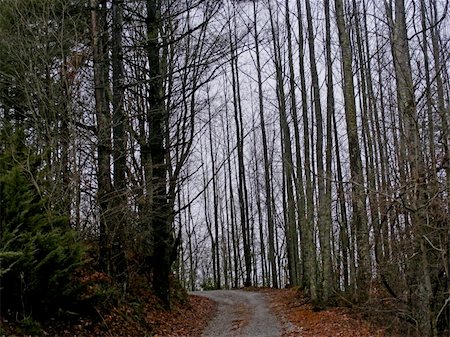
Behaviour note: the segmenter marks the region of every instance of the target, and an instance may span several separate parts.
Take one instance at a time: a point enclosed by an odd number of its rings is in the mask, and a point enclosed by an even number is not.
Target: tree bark
[[[239,183],[238,190],[240,213],[240,217],[243,239],[245,274],[244,286],[249,287],[252,283],[252,279],[251,277],[252,271],[250,237],[250,228],[248,206],[248,199],[245,175],[244,158],[244,143],[242,111],[240,93],[239,82],[238,56],[236,50],[236,36],[232,36],[231,27],[230,25],[230,43],[232,56],[231,59],[232,81],[234,109],[234,119],[236,127],[236,135],[238,158],[238,181]]]
[[[303,31],[302,14],[300,0],[297,0],[297,12],[299,35],[299,59],[300,83],[301,93],[303,129],[305,183],[306,209],[302,223],[302,235],[304,243],[303,255],[304,265],[303,282],[310,294],[312,300],[315,304],[318,300],[316,252],[314,240],[314,194],[312,174],[310,135],[310,125],[308,115],[308,104],[304,60]]]
[[[356,235],[358,260],[357,281],[357,290],[356,297],[358,301],[363,302],[368,298],[369,283],[371,277],[369,236],[368,229],[366,209],[366,195],[364,189],[364,181],[361,157],[361,152],[359,144],[354,87],[352,64],[352,53],[349,36],[345,22],[343,0],[335,0],[336,17],[339,35],[343,76],[345,110],[347,134],[350,158],[350,167],[352,183],[352,220]]]
[[[110,242],[109,237],[112,225],[112,221],[110,211],[112,192],[111,172],[110,170],[111,164],[110,160],[111,148],[111,118],[109,106],[108,91],[108,62],[107,58],[108,50],[108,46],[106,0],[91,0],[91,27],[93,51],[94,76],[95,92],[95,107],[97,118],[97,173],[98,187],[99,217],[99,259],[101,269],[110,275]]]
[[[272,33],[274,57],[274,63],[276,74],[276,89],[280,119],[280,124],[282,136],[282,159],[287,202],[285,206],[285,217],[286,221],[285,225],[288,262],[289,280],[290,284],[295,285],[299,284],[299,267],[298,244],[298,238],[295,213],[295,204],[293,186],[294,179],[292,157],[292,152],[290,130],[287,119],[286,106],[286,98],[284,88],[283,74],[279,44],[279,38],[277,34],[271,6],[269,5],[269,13]]]
[[[167,119],[167,112],[164,101],[164,92],[162,66],[160,56],[160,46],[159,41],[161,22],[161,0],[147,0],[146,4],[147,14],[146,22],[147,34],[147,42],[146,49],[148,61],[149,72],[148,95],[148,113],[147,120],[149,133],[147,144],[151,160],[151,176],[147,178],[151,180],[151,184],[147,184],[149,189],[147,193],[151,193],[152,212],[147,220],[152,233],[153,257],[153,286],[155,293],[163,302],[166,307],[170,307],[169,277],[171,270],[172,261],[170,261],[172,240],[170,222],[172,212],[169,206],[167,191],[167,150],[165,142],[167,129],[166,123]]]
[[[256,23],[257,22],[256,9],[256,2],[253,2],[255,43],[258,86],[259,110],[261,134],[263,146],[264,173],[265,191],[265,203],[267,215],[268,243],[268,258],[271,269],[271,279],[273,288],[278,288],[277,275],[277,270],[275,257],[274,238],[273,198],[271,192],[270,164],[269,161],[267,140],[264,110],[264,96],[262,84],[261,66],[259,46],[259,40]]]
[[[333,179],[332,166],[333,126],[332,120],[335,113],[335,105],[333,77],[333,61],[331,53],[331,31],[330,8],[330,0],[325,0],[324,4],[325,14],[325,45],[327,90],[327,97],[326,106],[327,110],[326,117],[326,164],[324,180],[325,178],[325,193],[323,201],[323,207],[322,220],[325,224],[324,228],[325,234],[323,239],[330,244],[330,237],[332,225],[332,177]],[[331,250],[327,252],[330,256],[324,258],[329,260],[329,266],[325,266],[322,268],[329,268],[329,270],[324,272],[324,282],[323,287],[328,289],[327,294],[328,296],[323,295],[325,303],[328,299],[328,297],[334,289],[337,282],[333,282],[333,272],[331,263]],[[339,145],[335,144],[336,148]],[[339,280],[339,274],[337,278]]]
[[[326,193],[325,188],[326,180],[323,162],[324,158],[323,153],[323,147],[324,137],[322,112],[319,83],[315,52],[315,41],[310,2],[309,0],[305,0],[307,20],[309,55],[311,74],[316,130],[316,152],[317,174],[318,204],[318,223],[322,264],[322,275],[321,284],[322,296],[321,301],[326,303],[329,297],[332,292],[331,261],[330,234],[331,229],[330,218],[327,213],[329,209],[329,205],[326,200]]]
[[[390,11],[388,15],[391,21],[391,45],[397,89],[397,102],[399,118],[403,122],[404,128],[403,140],[408,146],[405,150],[405,161],[409,167],[409,184],[406,197],[413,211],[409,215],[413,228],[413,238],[420,254],[420,258],[417,264],[412,265],[413,261],[409,262],[412,273],[419,267],[421,276],[418,286],[416,303],[410,305],[417,306],[419,327],[423,334],[435,335],[435,330],[431,299],[433,298],[427,248],[424,237],[427,235],[425,226],[426,220],[422,208],[427,198],[423,156],[421,150],[419,128],[411,67],[407,33],[404,0],[395,0],[395,20]]]
[[[126,118],[124,108],[124,81],[123,48],[122,38],[123,30],[123,0],[112,0],[112,63],[113,95],[112,99],[113,115],[113,165],[115,198],[114,203],[114,227],[112,233],[112,256],[113,276],[120,282],[125,283],[127,277],[126,272],[125,247],[124,248],[127,213],[127,200],[126,159]]]
[[[217,176],[215,159],[213,147],[213,138],[212,133],[213,123],[211,111],[211,104],[209,95],[208,91],[207,96],[208,111],[209,125],[209,145],[210,155],[212,174],[213,200],[214,232],[213,247],[215,259],[213,259],[213,263],[215,266],[214,271],[215,269],[214,277],[216,290],[221,288],[221,277],[220,258],[219,235],[218,197],[217,194]]]

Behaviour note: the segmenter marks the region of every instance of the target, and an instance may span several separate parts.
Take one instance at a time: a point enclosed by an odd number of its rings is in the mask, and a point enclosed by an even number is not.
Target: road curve
[[[215,317],[208,325],[202,336],[207,337],[239,337],[278,337],[282,336],[282,328],[280,323],[277,319],[271,312],[268,305],[266,297],[263,293],[238,290],[213,290],[209,291],[192,292],[192,294],[209,298],[217,303],[217,313]]]

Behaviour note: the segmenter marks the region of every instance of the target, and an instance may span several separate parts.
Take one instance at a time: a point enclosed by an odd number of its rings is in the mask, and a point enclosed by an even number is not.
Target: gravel
[[[202,291],[192,293],[195,295],[207,297],[214,301],[218,304],[216,316],[208,325],[203,334],[204,337],[227,337],[231,336],[254,337],[277,337],[282,336],[282,328],[280,323],[274,315],[270,311],[266,297],[263,293],[238,290],[214,290],[212,291]]]

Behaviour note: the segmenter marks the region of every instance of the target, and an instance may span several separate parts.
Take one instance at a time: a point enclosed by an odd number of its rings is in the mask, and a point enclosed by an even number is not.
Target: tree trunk
[[[302,222],[302,235],[305,247],[303,248],[304,256],[304,278],[303,282],[310,294],[312,300],[315,304],[318,299],[317,279],[316,250],[314,239],[314,192],[312,179],[312,175],[310,135],[310,125],[308,115],[308,106],[305,70],[303,61],[304,57],[302,12],[301,9],[300,0],[297,0],[297,4],[299,37],[299,46],[300,62],[299,66],[302,109],[303,130],[304,152],[305,187],[306,201],[306,210],[304,218]]]
[[[147,0],[146,4],[147,14],[146,26],[147,30],[147,42],[146,49],[148,61],[149,73],[148,96],[148,114],[147,119],[149,134],[147,143],[151,159],[151,183],[149,187],[151,192],[152,212],[147,220],[152,233],[153,255],[153,286],[155,293],[163,302],[166,307],[170,307],[169,276],[171,271],[170,250],[172,241],[170,224],[171,212],[168,201],[167,188],[168,183],[167,178],[166,147],[164,143],[166,138],[166,129],[167,113],[164,101],[162,64],[161,66],[159,39],[161,20],[161,0]]]
[[[421,277],[418,286],[416,303],[411,303],[412,306],[416,306],[420,332],[431,335],[435,335],[435,330],[431,299],[433,297],[431,283],[427,249],[423,237],[428,234],[425,226],[426,220],[422,208],[426,201],[426,187],[423,157],[421,151],[419,128],[414,92],[412,73],[407,34],[404,0],[395,0],[394,19],[390,10],[388,14],[392,26],[391,35],[391,47],[394,65],[397,89],[397,101],[399,117],[404,126],[404,137],[403,142],[409,146],[405,149],[406,161],[409,167],[409,183],[407,197],[413,211],[409,215],[411,219],[414,232],[412,239],[416,241],[420,254],[420,261],[413,265],[414,261],[410,262],[413,274],[419,268]]]
[[[318,223],[320,243],[322,263],[322,282],[321,286],[322,294],[322,302],[326,303],[332,291],[331,262],[330,233],[331,229],[331,219],[328,215],[329,205],[325,199],[326,195],[325,186],[326,180],[323,162],[323,146],[324,138],[322,112],[320,97],[320,91],[315,52],[315,42],[310,2],[309,0],[305,0],[307,20],[308,32],[309,57],[310,63],[313,97],[315,115],[316,135],[316,152],[317,174],[318,204]]]
[[[271,269],[271,279],[273,288],[278,288],[276,262],[275,258],[274,237],[274,229],[273,204],[271,190],[270,166],[268,152],[266,129],[264,113],[264,95],[262,85],[261,66],[259,46],[259,39],[256,24],[257,20],[256,13],[256,2],[253,2],[254,20],[255,47],[256,53],[256,60],[258,85],[259,110],[261,134],[263,146],[264,173],[265,201],[267,216],[268,240],[268,257]]]
[[[100,223],[99,232],[99,252],[100,266],[103,271],[110,274],[110,242],[109,238],[112,222],[110,211],[111,207],[112,187],[110,166],[111,167],[110,157],[111,149],[111,117],[109,108],[108,89],[108,62],[107,57],[108,51],[106,0],[91,0],[91,27],[93,51],[95,95],[95,107],[97,118],[97,172],[98,188],[99,218]]]
[[[221,275],[220,258],[219,235],[219,224],[218,207],[217,184],[217,177],[216,166],[214,152],[214,147],[212,133],[213,123],[211,111],[211,104],[208,90],[207,97],[208,110],[209,126],[209,145],[210,155],[212,174],[213,196],[213,202],[214,224],[214,236],[213,247],[215,259],[213,259],[213,264],[215,264],[215,268],[212,268],[216,271],[214,275],[215,282],[215,288],[220,290],[221,286]]]
[[[295,143],[295,162],[296,169],[292,172],[294,184],[296,191],[297,224],[295,229],[301,233],[302,222],[305,212],[305,205],[303,185],[304,186],[303,180],[300,139],[297,108],[295,75],[292,46],[292,40],[293,42],[290,15],[289,2],[285,0],[285,12],[286,10],[285,19],[287,32],[288,54],[289,76],[289,85],[290,109],[292,117],[293,128]],[[300,247],[303,251],[303,245],[295,248],[295,255],[297,260],[297,276],[296,285],[300,285],[303,277],[302,267],[298,256],[299,252],[298,251]]]
[[[236,136],[238,156],[238,181],[239,183],[238,190],[240,213],[240,218],[243,238],[245,270],[245,275],[244,286],[247,287],[251,286],[252,282],[251,274],[252,274],[251,252],[250,239],[250,229],[248,207],[248,202],[244,162],[244,142],[242,112],[240,98],[238,58],[235,48],[236,48],[236,36],[232,36],[230,26],[230,41],[232,57],[231,60],[232,80],[234,111],[234,117],[236,128]]]
[[[237,233],[237,224],[235,208],[234,201],[234,192],[232,180],[231,158],[230,132],[229,128],[229,124],[227,121],[226,124],[227,154],[228,183],[230,198],[230,209],[231,231],[232,237],[233,255],[234,277],[232,284],[233,284],[234,288],[238,288],[239,284],[239,268],[240,258],[239,241]],[[230,120],[229,119],[228,111],[228,107],[226,104],[225,109],[225,113],[226,121]],[[227,102],[227,94],[225,91],[225,99]]]
[[[360,146],[359,145],[353,75],[352,64],[352,53],[349,36],[345,22],[343,0],[335,0],[336,15],[341,53],[341,59],[343,72],[344,98],[346,122],[348,143],[350,155],[350,167],[352,183],[352,209],[353,213],[352,220],[356,235],[358,259],[357,282],[357,291],[356,298],[361,302],[365,301],[368,296],[369,284],[371,276],[368,225],[366,210],[366,197],[364,189],[364,180],[362,166]]]
[[[274,63],[276,74],[276,89],[280,119],[280,124],[282,136],[282,159],[287,202],[285,206],[286,212],[285,216],[286,220],[285,226],[286,234],[286,240],[288,261],[289,281],[291,285],[299,285],[299,267],[298,244],[298,238],[295,213],[295,204],[293,186],[294,179],[292,157],[292,152],[290,130],[287,119],[286,98],[284,90],[284,78],[282,68],[279,44],[279,38],[277,34],[272,10],[269,3],[269,11],[271,26],[273,43],[274,59]]]
[[[335,104],[333,82],[333,61],[331,53],[331,31],[330,8],[330,0],[325,0],[324,4],[325,12],[325,24],[326,28],[325,47],[326,65],[327,69],[326,73],[327,85],[327,100],[326,129],[326,157],[325,186],[325,190],[322,220],[325,225],[323,229],[328,237],[324,236],[324,240],[330,244],[330,233],[332,226],[332,179],[333,177],[332,170],[333,123],[332,119],[335,114]],[[333,272],[331,262],[331,248],[329,252],[330,257],[324,257],[330,260],[329,271],[325,271],[325,263],[324,266],[324,282],[323,287],[328,289],[327,295],[330,295],[334,288],[333,284],[337,284],[337,282],[333,282]],[[328,299],[324,292],[324,302]],[[339,145],[335,144],[336,148]],[[337,278],[339,280],[339,274]]]
[[[127,276],[126,272],[125,249],[125,233],[127,214],[127,192],[126,169],[126,142],[127,144],[125,129],[126,118],[124,108],[124,85],[123,46],[122,42],[123,24],[122,16],[123,10],[123,0],[112,0],[112,63],[113,97],[112,101],[113,111],[113,158],[114,188],[115,192],[114,209],[114,227],[112,233],[112,265],[114,277],[120,282],[125,283]]]

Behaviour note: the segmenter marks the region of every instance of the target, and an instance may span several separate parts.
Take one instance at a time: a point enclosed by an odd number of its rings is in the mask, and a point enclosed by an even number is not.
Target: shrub
[[[1,310],[17,313],[23,318],[30,316],[44,316],[61,308],[66,308],[75,297],[78,291],[72,280],[72,275],[76,268],[81,265],[83,252],[82,246],[77,240],[75,233],[68,227],[66,218],[52,211],[46,198],[41,195],[36,187],[36,180],[32,184],[31,177],[38,166],[33,163],[33,157],[25,147],[23,133],[17,132],[0,154],[0,207],[1,211],[0,230],[0,295],[2,303]]]

